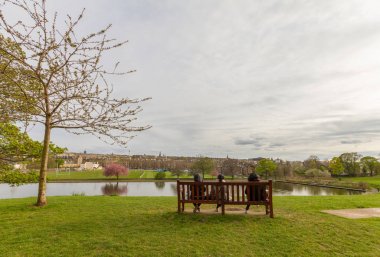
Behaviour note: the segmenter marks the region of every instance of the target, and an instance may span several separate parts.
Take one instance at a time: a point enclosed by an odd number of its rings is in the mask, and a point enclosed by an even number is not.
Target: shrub
[[[363,182],[359,182],[358,185],[359,188],[365,190],[369,188],[369,187],[368,183]]]
[[[155,175],[155,179],[160,180],[160,179],[164,179],[166,177],[166,173],[164,172],[157,172]]]
[[[331,174],[327,171],[323,171],[319,169],[310,169],[305,172],[305,176],[308,177],[312,178],[312,177],[316,178],[317,177],[331,177]]]
[[[6,171],[2,171],[0,174],[0,181],[10,184],[12,186],[18,186],[22,184],[29,183],[34,183],[38,182],[39,177],[38,173],[34,171],[28,172],[23,172],[19,170],[8,170]]]

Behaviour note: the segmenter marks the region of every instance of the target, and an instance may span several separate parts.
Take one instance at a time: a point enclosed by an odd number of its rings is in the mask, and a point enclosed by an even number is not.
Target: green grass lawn
[[[103,171],[101,170],[86,170],[82,171],[73,171],[69,172],[67,171],[53,172],[49,172],[47,173],[47,177],[49,181],[70,180],[116,180],[116,177],[107,177],[103,175]],[[139,179],[141,175],[143,175],[144,171],[142,170],[130,170],[127,176],[120,176],[119,179]]]
[[[233,215],[176,214],[176,197],[141,197],[95,196],[48,197],[49,205],[42,208],[34,207],[35,198],[0,200],[0,218],[1,222],[0,233],[0,256],[7,256],[327,256],[343,256],[378,257],[380,248],[380,218],[351,220],[319,212],[325,209],[380,207],[380,193],[372,195],[296,197],[274,197],[275,219],[263,216]]]
[[[370,177],[353,177],[347,178],[341,179],[345,181],[358,182],[367,183],[371,186],[380,189],[380,175],[376,176]]]
[[[116,180],[116,177],[108,177],[104,176],[102,170],[87,170],[83,171],[75,171],[67,172],[69,171],[51,172],[47,172],[47,177],[49,181],[72,180]],[[155,175],[158,172],[151,170],[130,170],[128,176],[120,176],[119,179],[154,179]],[[175,179],[178,177],[170,173],[168,170],[165,174],[167,179]],[[192,179],[194,176],[185,174],[180,176],[181,179]],[[205,179],[214,179],[216,178],[206,174]]]
[[[324,185],[342,187],[358,189],[371,190],[371,188],[376,188],[380,190],[380,176],[375,176],[373,177],[343,177],[335,178],[337,177],[321,178],[314,178],[298,177],[288,178],[287,181],[291,182],[314,183]]]

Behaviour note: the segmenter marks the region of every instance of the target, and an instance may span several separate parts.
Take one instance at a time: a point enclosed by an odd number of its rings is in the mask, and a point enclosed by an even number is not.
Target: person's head
[[[196,182],[200,182],[201,180],[201,178],[199,174],[194,174],[194,181]]]
[[[217,178],[219,182],[222,182],[224,180],[224,176],[222,174],[218,174]]]
[[[248,181],[259,181],[260,180],[259,175],[258,175],[255,173],[251,173],[248,178]]]

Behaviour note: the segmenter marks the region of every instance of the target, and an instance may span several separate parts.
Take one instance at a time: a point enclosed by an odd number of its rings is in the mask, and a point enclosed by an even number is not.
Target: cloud
[[[111,6],[105,1],[81,1],[79,9],[75,0],[50,2],[50,7],[58,10],[61,17],[67,12],[77,14],[82,6],[87,8],[80,30],[87,32],[95,31],[112,22],[111,36],[121,40],[129,39],[127,46],[111,52],[105,61],[108,66],[120,60],[120,70],[138,69],[136,73],[123,77],[111,78],[117,97],[154,97],[151,101],[144,103],[142,112],[138,116],[138,123],[154,125],[151,130],[139,134],[127,147],[134,153],[156,154],[160,151],[168,155],[191,155],[230,156],[245,158],[259,156],[289,159],[304,159],[313,154],[326,158],[348,151],[361,151],[371,153],[380,153],[380,137],[380,72],[380,17],[378,13],[380,2],[375,0],[361,1],[353,0],[311,1],[295,2],[270,0],[266,1],[189,1],[185,2],[165,1],[113,1]],[[89,137],[76,137],[59,132],[52,140],[74,151],[83,151],[84,146],[89,151],[107,151],[107,146]],[[126,152],[123,148],[110,147],[109,152]],[[15,12],[12,17],[20,17]]]
[[[244,146],[249,145],[254,146],[254,149],[260,149],[261,147],[266,145],[267,143],[266,141],[267,139],[263,137],[254,137],[250,136],[246,138],[236,138],[234,141],[235,145],[240,146]]]
[[[358,144],[363,142],[359,140],[343,140],[342,142],[341,140],[341,144]]]
[[[238,145],[252,145],[250,144],[254,145],[258,142],[257,141],[252,139],[237,139],[236,141],[235,139],[235,144]]]
[[[274,144],[270,144],[269,147],[269,148],[273,148],[282,147],[286,145],[282,143],[272,143]]]

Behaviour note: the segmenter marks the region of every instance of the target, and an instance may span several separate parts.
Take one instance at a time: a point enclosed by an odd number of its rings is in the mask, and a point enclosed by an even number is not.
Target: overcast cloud
[[[110,53],[105,59],[105,64],[110,66],[120,60],[120,70],[137,69],[136,73],[111,79],[117,95],[132,97],[152,97],[151,101],[144,103],[144,110],[139,116],[138,124],[149,124],[153,126],[150,130],[138,134],[127,149],[105,145],[90,136],[76,136],[59,131],[54,131],[52,140],[59,145],[66,146],[72,151],[84,151],[102,153],[158,154],[191,156],[198,155],[244,158],[260,156],[289,159],[304,159],[313,154],[325,159],[344,152],[355,151],[376,156],[380,153],[380,5],[379,0],[293,1],[241,1],[200,0],[183,1],[99,0],[77,1],[48,1],[49,8],[57,10],[62,18],[65,13],[78,14],[83,6],[87,9],[80,29],[86,32],[93,32],[112,22],[111,36],[121,40],[130,40],[127,45]],[[33,137],[38,138],[41,132],[38,128],[32,131]]]

